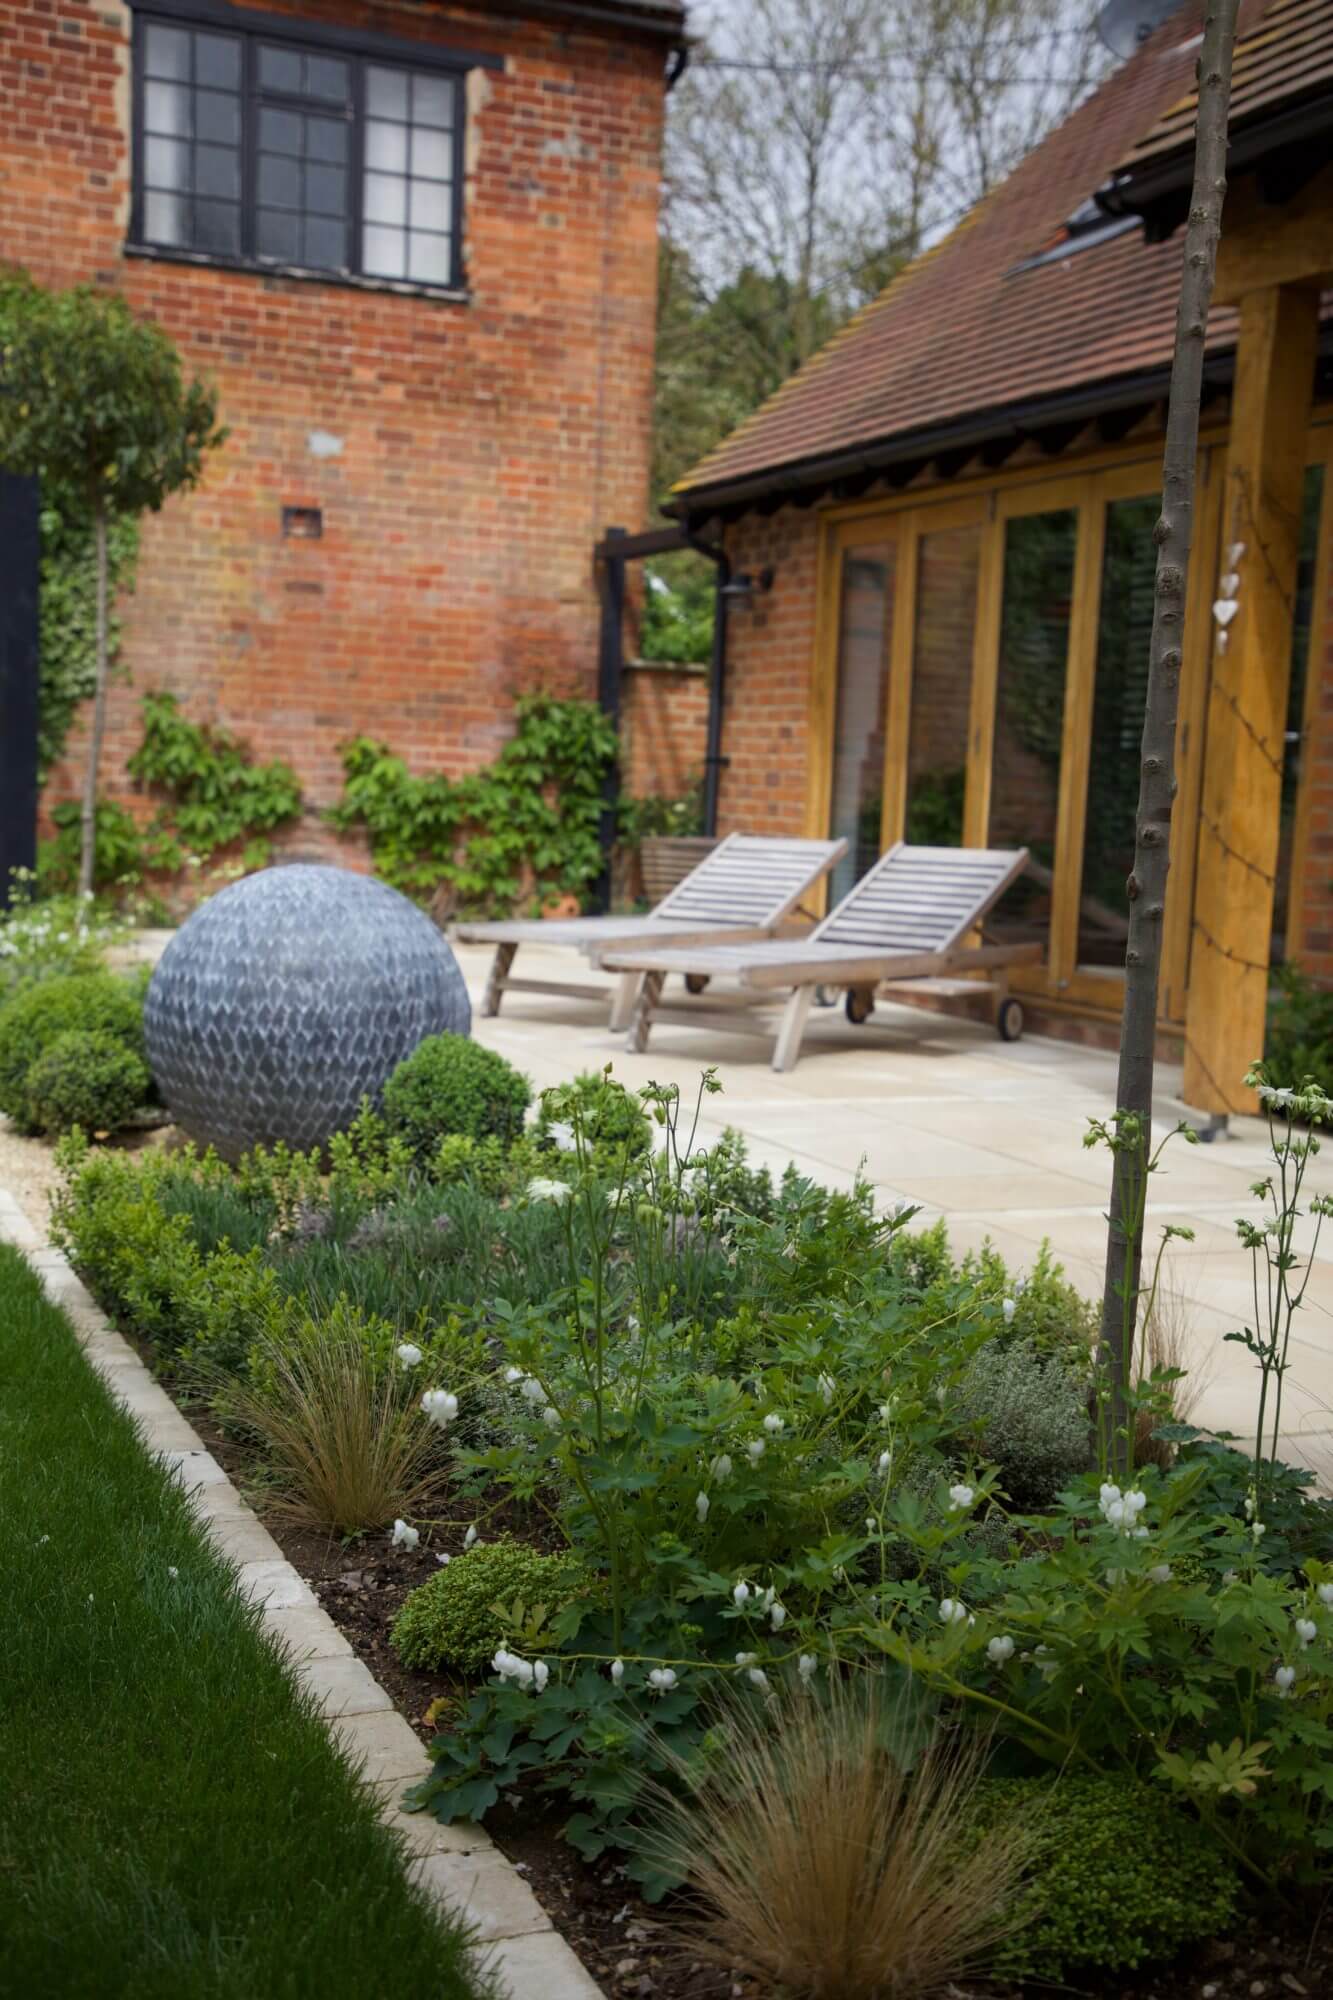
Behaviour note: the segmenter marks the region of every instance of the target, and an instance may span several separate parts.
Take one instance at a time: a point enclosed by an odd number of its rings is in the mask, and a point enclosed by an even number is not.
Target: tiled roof
[[[1033,263],[1066,240],[1065,222],[1194,83],[1202,0],[1189,0],[1154,36],[977,206],[950,236],[917,260],[678,484],[681,511],[757,497],[764,487],[799,485],[800,469],[843,457],[854,468],[859,449],[900,441],[905,458],[915,438],[960,429],[979,412],[1001,430],[1000,413],[1098,384],[1168,368],[1172,351],[1182,238],[1150,245],[1134,223]],[[1217,310],[1210,321],[1210,347],[1234,343],[1234,314]],[[1261,0],[1243,0],[1242,25],[1249,26],[1266,11]]]
[[[1333,92],[1333,9],[1328,0],[1271,0],[1256,28],[1236,41],[1229,118],[1229,132],[1302,101]],[[1114,170],[1114,174],[1129,173],[1187,151],[1193,144],[1198,90],[1191,88],[1140,138]]]
[[[495,11],[509,14],[564,17],[584,21],[593,26],[629,28],[680,45],[686,38],[686,0],[489,0]]]

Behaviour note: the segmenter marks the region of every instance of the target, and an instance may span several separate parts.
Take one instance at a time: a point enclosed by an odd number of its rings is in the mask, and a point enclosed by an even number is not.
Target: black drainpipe
[[[727,587],[731,582],[732,568],[729,556],[721,545],[706,542],[686,530],[690,546],[713,562],[716,568],[715,613],[709,675],[709,695],[704,766],[703,831],[706,836],[716,836],[720,774],[730,761],[722,753],[723,718],[726,675],[729,596]]]

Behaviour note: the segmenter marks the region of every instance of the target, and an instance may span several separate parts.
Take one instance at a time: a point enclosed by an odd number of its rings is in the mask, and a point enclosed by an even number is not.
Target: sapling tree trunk
[[[97,792],[100,757],[105,727],[109,645],[109,580],[108,521],[105,507],[99,504],[94,519],[96,578],[95,623],[95,679],[93,712],[81,811],[81,847],[79,877],[80,895],[91,895],[94,885]]]
[[[1135,1143],[1114,1151],[1100,1361],[1110,1376],[1111,1455],[1118,1465],[1126,1462],[1142,1250],[1142,1175],[1151,1156],[1151,1118],[1157,1013],[1171,818],[1175,790],[1175,747],[1205,342],[1226,183],[1227,127],[1238,0],[1208,0],[1199,66],[1194,178],[1184,251],[1165,439],[1161,514],[1156,526],[1157,562],[1133,869],[1128,881],[1129,921],[1117,1092],[1118,1110],[1138,1119]]]

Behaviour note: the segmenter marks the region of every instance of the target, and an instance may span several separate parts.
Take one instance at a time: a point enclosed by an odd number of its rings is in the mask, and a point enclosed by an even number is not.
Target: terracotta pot
[[[541,907],[541,915],[543,919],[565,919],[578,916],[581,912],[581,907],[578,897],[569,893],[551,895],[544,900]]]

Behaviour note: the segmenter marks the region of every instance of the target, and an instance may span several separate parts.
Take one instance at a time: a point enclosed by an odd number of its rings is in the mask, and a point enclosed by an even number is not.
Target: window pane
[[[305,170],[305,207],[311,214],[325,216],[340,216],[345,212],[346,204],[345,176],[342,168],[310,165]]]
[[[405,121],[408,115],[408,79],[405,73],[369,65],[366,72],[367,110],[373,116],[386,117]]]
[[[239,204],[225,202],[195,199],[194,211],[193,247],[221,254],[238,254],[240,249]]]
[[[187,31],[151,24],[146,29],[145,70],[149,76],[189,81],[190,76],[190,37]]]
[[[920,537],[908,750],[906,840],[916,844],[949,846],[961,844],[974,625],[982,530],[977,526],[933,531]]]
[[[261,89],[300,96],[302,85],[301,53],[296,50],[270,44],[261,44],[259,54],[259,78]]]
[[[312,160],[340,163],[346,160],[347,126],[345,121],[324,118],[310,117],[305,120],[305,137],[306,157]]]
[[[1304,749],[1305,706],[1315,572],[1325,476],[1323,465],[1308,467],[1305,476],[1293,621],[1289,694],[1282,773],[1279,853],[1275,886],[1270,963],[1285,961],[1290,899],[1293,888],[1299,900],[1302,884],[1291,882],[1292,847]]]
[[[366,165],[370,169],[401,173],[406,171],[408,134],[405,127],[368,120],[366,131]]]
[[[336,103],[345,103],[347,96],[347,64],[340,59],[311,55],[305,57],[305,91],[308,96]]]
[[[406,220],[407,183],[403,179],[372,173],[365,177],[364,215],[367,221],[402,225]]]
[[[450,211],[450,189],[441,183],[413,181],[411,189],[410,220],[414,228],[447,232],[451,218]]]
[[[195,189],[197,193],[239,200],[240,190],[239,159],[234,151],[216,146],[200,145],[195,148]]]
[[[399,278],[406,275],[406,231],[378,225],[367,225],[363,233],[363,268],[366,274]]]
[[[161,138],[147,138],[145,145],[145,185],[152,188],[187,190],[190,185],[190,147],[186,141]]]
[[[447,283],[450,276],[450,247],[448,238],[440,235],[425,234],[415,230],[410,233],[408,276],[414,280],[424,283]]]
[[[302,152],[303,120],[298,113],[275,110],[265,107],[260,112],[260,144],[266,151],[281,152],[299,158]]]
[[[314,216],[307,218],[304,227],[304,262],[308,267],[336,270],[344,269],[346,265],[346,225],[342,220],[329,217]]]
[[[149,192],[145,194],[144,213],[145,238],[150,242],[164,245],[187,246],[189,239],[189,201],[183,195],[172,193]]]
[[[412,117],[415,124],[449,128],[453,123],[454,85],[452,80],[437,76],[417,74],[412,77]]]
[[[414,175],[441,181],[450,179],[453,165],[452,134],[429,129],[414,128],[411,137],[411,169]]]
[[[301,169],[299,163],[284,156],[261,154],[258,163],[258,198],[262,204],[298,209],[301,205]]]
[[[194,79],[196,83],[232,91],[238,90],[240,83],[240,43],[231,37],[199,33],[195,37],[195,68]]]
[[[830,893],[831,903],[840,899],[879,857],[882,808],[887,651],[892,622],[896,551],[892,542],[848,549],[842,559],[839,623],[837,697],[829,833],[848,840],[849,851],[834,871]]]
[[[1079,921],[1078,956],[1081,965],[1123,968],[1128,922],[1126,884],[1134,859],[1135,820],[1140,780],[1141,744],[1154,599],[1156,552],[1153,530],[1161,508],[1156,496],[1111,503],[1105,511],[1106,536],[1101,589]]]
[[[257,214],[257,249],[260,256],[294,264],[300,261],[300,218],[298,214],[261,208]]]
[[[1013,519],[1007,523],[988,844],[998,848],[1030,848],[1030,867],[996,907],[986,926],[1005,941],[1048,943],[1055,853],[1070,613],[1077,528],[1077,514],[1070,510]]]
[[[212,142],[235,146],[240,143],[239,98],[212,91],[201,90],[194,92],[196,137]]]
[[[149,81],[145,88],[145,128],[149,132],[178,136],[188,136],[191,128],[189,105],[190,92],[182,85]]]

